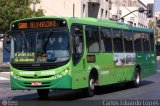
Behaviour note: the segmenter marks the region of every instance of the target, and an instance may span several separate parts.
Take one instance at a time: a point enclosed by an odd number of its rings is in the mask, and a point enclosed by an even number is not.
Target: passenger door
[[[83,26],[81,25],[74,24],[76,25],[72,25],[72,58],[73,62],[72,75],[73,77],[72,81],[73,87],[74,89],[78,88],[82,88],[87,86],[88,82],[86,81],[87,77],[85,73],[86,73],[85,71],[85,69],[86,71],[85,66],[86,61],[85,56],[86,58],[84,48],[85,48],[84,43],[84,35]]]

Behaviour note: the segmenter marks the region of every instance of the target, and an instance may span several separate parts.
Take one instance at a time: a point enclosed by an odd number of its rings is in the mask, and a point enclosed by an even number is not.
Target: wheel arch
[[[93,76],[96,82],[97,82],[99,78],[99,74],[97,69],[96,68],[92,68],[89,74],[89,77]]]
[[[139,74],[141,74],[141,67],[138,63],[135,67],[135,72],[138,67],[139,71],[138,69]]]

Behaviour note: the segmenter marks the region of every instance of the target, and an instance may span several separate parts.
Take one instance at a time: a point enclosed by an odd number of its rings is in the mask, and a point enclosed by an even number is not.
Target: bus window
[[[149,37],[147,33],[142,33],[142,39],[143,47],[143,51],[150,51],[150,46]]]
[[[117,29],[113,29],[112,32],[113,30],[113,40],[114,48],[114,52],[123,52],[123,46],[122,35],[122,31]]]
[[[151,51],[154,51],[154,38],[153,33],[150,33],[150,41]]]
[[[89,27],[87,26],[85,30],[86,34],[86,43],[87,51],[91,53],[93,53],[100,52],[99,37],[99,28],[97,27]]]
[[[142,44],[141,37],[141,33],[135,32],[134,33],[134,48],[136,52],[138,51],[142,51]]]
[[[130,31],[126,31],[125,29],[124,34],[124,42],[125,48],[125,52],[133,52],[133,33]]]
[[[78,62],[78,61],[81,57],[83,52],[83,29],[82,25],[74,25],[72,28],[73,33],[72,31],[72,37],[73,47],[72,48],[73,54],[72,57],[73,55],[73,60],[74,64]]]
[[[102,52],[112,52],[112,40],[111,29],[104,29],[104,28],[100,30],[101,36],[101,46]]]

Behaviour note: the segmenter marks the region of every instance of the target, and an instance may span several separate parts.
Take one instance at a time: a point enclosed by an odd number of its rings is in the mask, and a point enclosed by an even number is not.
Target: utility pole
[[[75,4],[73,2],[73,19],[75,16]]]
[[[157,0],[154,0],[154,8],[153,13],[154,11],[153,15],[153,19],[154,25],[153,24],[154,28],[154,35],[156,38],[155,43],[157,46],[158,38],[158,32],[156,37],[156,32],[157,22],[155,14],[156,16],[155,11],[156,5],[155,7],[156,1]]]

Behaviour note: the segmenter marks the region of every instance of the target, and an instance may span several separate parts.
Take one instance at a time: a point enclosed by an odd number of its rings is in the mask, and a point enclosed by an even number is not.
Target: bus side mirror
[[[8,34],[4,34],[6,35],[3,35],[3,40],[4,44],[6,44],[10,43],[10,39],[11,40],[9,35]]]

